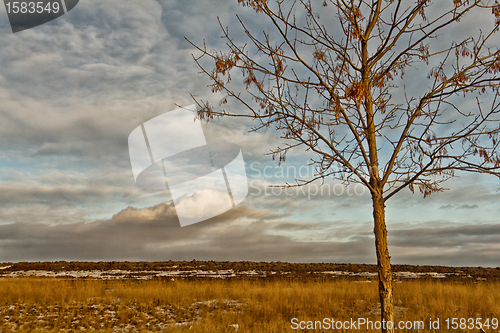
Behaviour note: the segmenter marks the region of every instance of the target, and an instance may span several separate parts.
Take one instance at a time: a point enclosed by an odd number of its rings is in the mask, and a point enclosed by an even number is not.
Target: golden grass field
[[[0,332],[217,332],[245,332],[313,332],[346,331],[359,332],[378,331],[365,329],[349,330],[292,330],[291,318],[305,321],[332,318],[336,320],[348,320],[362,317],[378,321],[377,282],[344,280],[314,281],[304,282],[280,280],[273,281],[253,280],[203,280],[195,281],[175,280],[103,280],[36,278],[0,278]],[[447,332],[480,332],[475,329],[452,330],[446,328],[445,318],[500,318],[500,283],[483,281],[469,282],[457,282],[433,280],[404,280],[395,284],[396,321],[424,320],[425,326],[424,331]],[[440,319],[440,329],[431,331],[428,327],[429,318]],[[485,332],[497,332],[500,328],[489,327]],[[398,332],[414,332],[405,329]]]

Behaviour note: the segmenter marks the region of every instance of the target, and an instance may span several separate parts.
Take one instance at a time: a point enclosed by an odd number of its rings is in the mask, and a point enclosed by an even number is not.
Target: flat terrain
[[[40,262],[0,263],[0,277],[47,277],[70,278],[111,279],[183,279],[187,280],[196,279],[232,279],[236,278],[274,280],[278,279],[295,280],[315,280],[345,278],[357,280],[377,279],[376,265],[358,264],[308,263],[307,264],[275,262],[204,262],[194,261],[138,262]],[[500,281],[500,268],[427,266],[393,265],[394,276],[396,280],[413,279],[417,278],[422,279],[428,278],[455,281],[475,281],[479,280]]]
[[[378,332],[375,328],[358,326],[347,329],[334,329],[327,327],[325,323],[366,320],[374,322],[379,321],[378,290],[374,265],[203,262],[169,262],[158,263],[138,262],[101,262],[3,263],[0,267],[0,332],[237,332]],[[420,332],[480,332],[467,320],[479,318],[486,332],[498,332],[500,315],[500,270],[495,268],[462,268],[419,266],[395,266],[395,301],[396,323],[402,322],[404,327],[396,332],[416,332],[415,326],[420,322],[424,325]],[[457,329],[450,328],[453,318],[457,318]],[[316,325],[316,329],[306,329],[307,325]]]

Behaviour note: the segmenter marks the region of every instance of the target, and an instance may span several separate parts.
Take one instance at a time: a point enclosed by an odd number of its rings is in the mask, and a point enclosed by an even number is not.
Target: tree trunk
[[[377,260],[379,284],[379,293],[381,309],[382,333],[393,333],[395,324],[394,319],[393,299],[392,276],[392,272],[388,247],[387,236],[387,231],[385,223],[385,206],[382,197],[376,193],[372,193],[375,241]]]

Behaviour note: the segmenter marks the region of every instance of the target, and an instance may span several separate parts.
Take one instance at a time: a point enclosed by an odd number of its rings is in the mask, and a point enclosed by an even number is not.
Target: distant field
[[[277,262],[217,262],[213,261],[203,262],[194,260],[189,262],[185,261],[145,262],[40,262],[0,263],[0,277],[48,277],[71,278],[112,279],[169,279],[173,278],[192,279],[208,278],[223,279],[242,278],[246,279],[287,280],[299,280],[348,278],[355,280],[377,279],[377,269],[375,265],[359,264],[307,263],[306,264]],[[394,274],[396,279],[430,278],[454,281],[500,281],[500,268],[427,266],[393,265]]]
[[[169,271],[169,269],[136,267],[140,263],[126,263],[129,267],[112,267],[108,271],[114,278],[99,276],[97,267],[85,270],[77,265],[94,263],[66,263],[68,271],[51,269],[47,263],[35,263],[23,271],[32,273],[30,277],[22,277],[15,265],[1,270],[3,276],[0,280],[0,332],[233,332],[328,332],[332,331],[373,332],[378,330],[362,327],[346,330],[326,328],[324,321],[357,321],[360,317],[374,322],[379,320],[377,281],[370,275],[315,274],[290,272],[286,274],[275,270],[268,270],[269,275],[281,277],[269,279],[261,276],[259,267],[242,267],[241,271],[236,264],[222,263],[212,271],[232,270],[233,278],[216,278],[147,275],[146,279],[120,276],[124,272]],[[396,322],[402,321],[407,325],[423,320],[425,332],[480,332],[476,329],[460,328],[460,318],[480,318],[483,323],[488,319],[485,332],[497,332],[500,313],[500,281],[479,276],[467,277],[460,275],[441,276],[442,271],[435,274],[396,278],[395,288]],[[310,330],[292,329],[293,323],[301,323],[304,328],[309,321],[321,321],[322,329]],[[170,271],[177,271],[182,266],[192,273],[193,265],[200,266],[206,263],[190,262],[181,265],[170,263]],[[446,318],[458,318],[458,329],[447,328]],[[74,277],[63,272],[92,272],[97,275]],[[429,326],[430,317],[435,324],[439,317],[439,329],[431,330]],[[38,277],[36,271],[54,277]],[[455,269],[472,276],[466,268]],[[254,272],[258,274],[237,274],[234,272]],[[406,328],[398,332],[417,332]],[[405,272],[411,272],[410,266],[405,267]],[[44,269],[36,265],[47,265]]]

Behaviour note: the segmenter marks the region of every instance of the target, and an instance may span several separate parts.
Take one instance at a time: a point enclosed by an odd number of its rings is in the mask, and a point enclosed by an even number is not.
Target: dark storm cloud
[[[309,232],[316,234],[327,232],[333,233],[335,221],[329,223],[283,222],[284,215],[275,215],[269,210],[253,210],[245,206],[238,207],[212,219],[184,228],[179,227],[174,207],[170,202],[147,208],[139,209],[128,207],[107,220],[100,220],[89,223],[77,223],[57,225],[17,223],[0,226],[0,261],[46,260],[219,260],[285,261],[296,262],[338,262],[375,263],[374,242],[369,225],[355,227],[341,224],[337,230],[344,230],[345,240],[303,241],[287,234],[268,233],[271,230]],[[393,263],[473,265],[494,266],[498,264],[500,237],[500,225],[469,225],[443,228],[420,228],[392,230],[389,235]]]
[[[359,260],[370,255],[370,250],[362,239],[346,243],[324,242],[310,243],[293,241],[286,237],[266,234],[266,223],[273,218],[273,214],[265,210],[253,211],[245,207],[238,207],[210,220],[180,229],[172,203],[167,203],[144,209],[128,208],[115,215],[111,219],[89,223],[77,223],[53,226],[42,224],[31,225],[24,223],[16,223],[0,226],[0,260],[4,261],[65,259],[70,260],[166,260],[170,259],[227,260],[276,260],[299,261],[325,261],[333,255],[346,261]],[[254,219],[250,224],[236,224],[231,222],[243,217]]]
[[[389,233],[389,242],[392,247],[394,262],[416,264],[440,264],[463,266],[473,265],[474,266],[500,266],[500,224],[491,224],[467,225],[427,228],[402,229],[394,230]]]
[[[418,246],[441,247],[453,246],[458,244],[479,243],[483,243],[500,244],[500,224],[486,224],[484,225],[474,225],[449,227],[424,228],[395,230],[390,233],[396,238],[392,243],[397,246]]]

